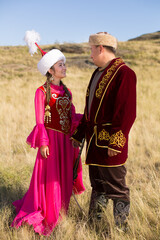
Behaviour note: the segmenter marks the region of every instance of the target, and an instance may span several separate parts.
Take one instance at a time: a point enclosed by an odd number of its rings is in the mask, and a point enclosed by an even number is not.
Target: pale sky
[[[146,33],[150,33],[160,31],[160,0],[113,0],[56,0],[58,1],[50,0],[0,0],[0,46],[4,46],[25,45],[23,38],[27,30],[34,30],[40,34],[41,38],[40,45],[48,44],[68,42],[74,43],[87,42],[90,34],[96,33],[101,31],[105,31],[115,36],[120,41],[127,41],[128,39],[136,37]]]

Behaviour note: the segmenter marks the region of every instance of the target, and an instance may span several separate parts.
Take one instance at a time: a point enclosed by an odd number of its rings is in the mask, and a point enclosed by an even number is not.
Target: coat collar
[[[104,70],[99,80],[98,81],[95,91],[95,94],[93,99],[94,103],[94,107],[95,115],[94,123],[96,124],[97,120],[97,116],[103,101],[103,99],[108,88],[114,77],[117,73],[121,66],[122,66],[125,64],[123,60],[120,58],[114,58],[110,63]],[[99,72],[99,68],[97,68],[94,72],[91,78],[91,80],[88,87],[86,97],[86,107],[85,112],[86,120],[89,120],[88,106],[88,102],[90,91],[90,87],[93,81],[95,75],[98,70]]]

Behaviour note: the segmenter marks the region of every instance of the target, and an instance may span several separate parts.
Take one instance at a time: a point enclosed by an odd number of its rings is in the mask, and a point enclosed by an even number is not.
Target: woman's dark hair
[[[62,79],[60,82],[62,86],[63,84],[63,87],[65,91],[65,92],[68,96],[71,101],[71,94],[67,87],[62,81]]]
[[[52,76],[48,71],[46,74],[47,79],[46,84],[46,98],[47,104],[49,104],[51,97],[51,92],[50,83],[51,83],[50,79]]]

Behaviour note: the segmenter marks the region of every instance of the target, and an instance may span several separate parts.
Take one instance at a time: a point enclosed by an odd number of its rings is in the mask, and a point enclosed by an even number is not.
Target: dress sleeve
[[[49,145],[49,140],[48,135],[46,129],[44,125],[44,120],[45,102],[45,95],[42,90],[38,89],[37,88],[35,95],[35,111],[36,121],[36,125],[33,129],[29,136],[27,138],[27,143],[32,146],[31,147],[35,148],[38,147],[38,148],[44,145],[46,146]]]
[[[82,118],[83,114],[77,113],[76,112],[75,107],[72,103],[71,108],[71,136],[75,130],[78,126]]]

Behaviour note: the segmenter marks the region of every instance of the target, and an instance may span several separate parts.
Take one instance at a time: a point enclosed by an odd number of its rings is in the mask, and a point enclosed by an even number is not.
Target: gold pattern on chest
[[[97,89],[95,94],[97,98],[100,98],[102,96],[103,90],[104,89],[106,85],[109,81],[115,72],[117,68],[119,65],[119,64],[123,63],[123,60],[121,59],[116,59],[116,60],[112,65],[107,71],[107,72],[103,77],[99,84],[98,89]]]

